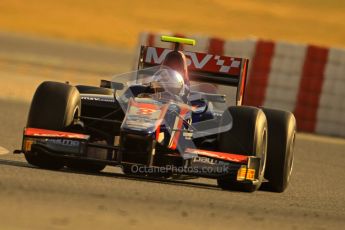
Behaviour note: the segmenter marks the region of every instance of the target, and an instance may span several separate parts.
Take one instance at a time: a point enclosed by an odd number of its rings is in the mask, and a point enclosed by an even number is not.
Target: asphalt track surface
[[[69,171],[68,169],[57,171],[38,169],[27,164],[22,155],[4,154],[6,148],[11,152],[20,147],[22,130],[25,124],[29,105],[28,100],[17,100],[7,99],[2,95],[0,102],[0,187],[0,229],[171,229],[345,229],[345,182],[344,178],[345,152],[345,140],[341,139],[304,134],[298,134],[296,143],[294,168],[290,187],[283,193],[274,193],[259,191],[252,193],[230,192],[220,190],[212,180],[201,179],[189,181],[155,180],[127,177],[116,168],[107,167],[104,172],[97,174],[89,174]],[[10,40],[14,48],[2,47],[0,42],[0,51],[32,52],[36,55],[35,45],[40,44],[40,39],[33,43],[26,39],[14,36],[0,35],[0,40]],[[99,58],[95,57],[90,61],[102,63],[114,57],[120,60],[128,58],[128,53],[114,52],[106,58],[99,50]],[[73,52],[72,57],[65,53],[66,58],[76,59],[84,57],[86,50],[81,48],[80,54]],[[55,49],[54,43],[47,42],[43,52],[47,56],[51,55],[48,50]],[[0,71],[0,78],[8,76],[9,72],[5,75]],[[13,76],[19,74],[13,71]],[[27,44],[18,49],[23,43]]]

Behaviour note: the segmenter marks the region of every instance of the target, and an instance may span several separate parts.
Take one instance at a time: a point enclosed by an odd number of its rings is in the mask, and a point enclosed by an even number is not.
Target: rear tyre
[[[264,183],[262,187],[264,190],[276,192],[283,192],[287,187],[289,183],[293,165],[294,154],[293,153],[295,141],[296,129],[296,122],[295,118],[293,114],[289,112],[277,110],[262,108],[267,118],[268,125],[269,129],[268,143],[267,162],[265,174],[265,178],[269,181]]]
[[[67,84],[56,82],[51,82],[47,81],[42,83],[37,89],[34,95],[29,112],[27,127],[34,128],[48,129],[53,130],[62,131],[67,127],[73,124],[75,118],[79,117],[81,105],[80,96],[76,88]],[[52,156],[47,155],[40,152],[29,152],[25,154],[26,161],[31,164],[42,168],[58,170],[64,166],[63,161]]]
[[[258,182],[254,184],[246,184],[237,182],[235,178],[229,178],[227,175],[218,179],[218,186],[226,190],[237,190],[241,191],[252,192],[258,189],[262,183],[265,169],[267,145],[267,123],[265,115],[262,110],[254,107],[242,106],[234,106],[228,108],[227,112],[231,114],[233,121],[232,128],[226,132],[218,134],[218,149],[222,152],[228,152],[238,154],[244,154],[250,156],[256,156],[261,158],[260,165]]]

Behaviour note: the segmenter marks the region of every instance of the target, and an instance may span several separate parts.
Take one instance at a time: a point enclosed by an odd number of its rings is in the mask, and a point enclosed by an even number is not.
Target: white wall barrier
[[[299,131],[338,136],[345,137],[345,49],[321,47],[310,45],[293,44],[284,42],[269,41],[257,39],[235,40],[225,40],[211,37],[193,36],[187,36],[197,40],[197,45],[193,47],[189,46],[184,47],[186,50],[250,58],[250,63],[249,72],[244,103],[248,105],[285,109],[291,111],[295,114]],[[171,33],[142,33],[139,40],[140,44],[159,47],[170,48],[171,44],[159,41],[162,34],[167,35],[183,36],[184,35]]]

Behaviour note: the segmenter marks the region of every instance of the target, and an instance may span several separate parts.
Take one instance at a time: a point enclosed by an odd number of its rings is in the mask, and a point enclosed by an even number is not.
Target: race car
[[[202,177],[216,179],[220,188],[227,190],[235,190],[251,192],[261,189],[277,192],[283,192],[289,184],[293,163],[293,153],[296,129],[296,122],[292,113],[274,109],[252,107],[242,105],[244,94],[249,60],[245,58],[231,57],[205,53],[184,51],[182,47],[196,44],[194,39],[162,36],[162,41],[171,43],[171,49],[157,47],[141,46],[137,70],[116,76],[109,80],[102,80],[99,87],[47,81],[39,85],[32,100],[27,122],[23,135],[22,148],[15,153],[23,153],[28,163],[38,167],[57,170],[66,166],[73,170],[99,172],[107,166],[121,166],[124,173],[130,176],[176,178],[189,178]],[[228,86],[235,90],[234,103],[230,105],[226,94],[220,94],[218,85]]]

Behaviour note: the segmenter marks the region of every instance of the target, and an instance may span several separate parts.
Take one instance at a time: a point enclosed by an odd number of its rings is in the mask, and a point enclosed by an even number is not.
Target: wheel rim
[[[260,177],[262,177],[263,178],[266,165],[267,148],[267,130],[266,127],[263,131],[262,137],[263,143],[263,147],[261,151],[261,158],[260,169],[261,167]]]
[[[289,170],[287,176],[287,182],[289,182],[292,172],[293,168],[293,163],[294,159],[293,150],[295,142],[295,132],[294,132],[292,140],[289,147],[289,155],[288,164],[287,166]]]
[[[79,106],[76,106],[74,110],[73,117],[73,123],[74,123],[78,120],[80,115],[80,111]]]

